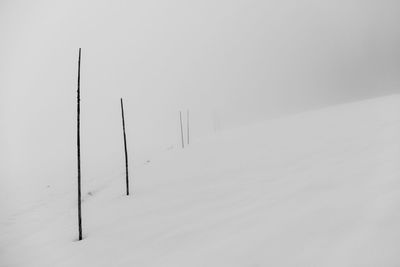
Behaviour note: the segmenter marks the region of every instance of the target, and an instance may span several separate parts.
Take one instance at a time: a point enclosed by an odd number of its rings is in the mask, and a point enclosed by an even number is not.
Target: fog
[[[119,98],[124,97],[130,161],[137,166],[156,154],[179,144],[179,111],[190,110],[192,140],[214,134],[214,124],[218,121],[218,131],[275,117],[334,104],[400,92],[400,2],[393,0],[335,0],[241,1],[237,0],[169,1],[154,0],[138,1],[34,1],[0,0],[0,133],[1,186],[8,187],[11,179],[23,189],[50,184],[53,179],[63,179],[68,183],[76,183],[76,92],[78,47],[82,48],[81,96],[82,100],[82,151],[83,177],[97,177],[123,167],[123,145]],[[9,206],[16,193],[10,186],[9,195],[2,196],[1,205]]]

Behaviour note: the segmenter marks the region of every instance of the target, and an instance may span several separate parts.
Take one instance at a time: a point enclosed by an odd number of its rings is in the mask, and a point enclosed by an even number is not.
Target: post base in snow
[[[72,241],[74,242],[79,242],[84,240],[85,239],[84,235],[81,239],[77,238]]]

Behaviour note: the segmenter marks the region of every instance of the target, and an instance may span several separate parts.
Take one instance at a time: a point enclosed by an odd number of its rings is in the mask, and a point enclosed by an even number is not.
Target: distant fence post
[[[182,117],[182,113],[181,111],[179,112],[180,118],[180,122],[181,134],[182,148],[184,148],[184,139],[183,130]]]
[[[82,226],[81,205],[81,168],[80,147],[80,72],[81,52],[81,48],[79,48],[78,66],[78,70],[77,91],[77,157],[78,179],[78,224],[79,236],[79,240],[82,240]]]
[[[187,110],[187,144],[189,145],[190,134],[189,131],[189,110]]]

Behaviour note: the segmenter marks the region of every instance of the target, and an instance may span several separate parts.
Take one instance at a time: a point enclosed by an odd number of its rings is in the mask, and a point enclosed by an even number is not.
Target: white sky
[[[88,1],[76,0],[62,1],[46,0],[38,1],[0,0],[0,154],[2,183],[28,176],[34,181],[42,177],[76,177],[75,142],[77,51],[82,46],[82,146],[84,174],[96,175],[106,169],[122,165],[122,140],[119,98],[124,96],[129,144],[132,161],[142,161],[154,152],[179,143],[178,111],[190,109],[193,138],[204,136],[212,132],[213,114],[217,114],[223,128],[284,114],[341,102],[398,92],[400,87],[400,2],[396,0],[242,0],[202,0]]]

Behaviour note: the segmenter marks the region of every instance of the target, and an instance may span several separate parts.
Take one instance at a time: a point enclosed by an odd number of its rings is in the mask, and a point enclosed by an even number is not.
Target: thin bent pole
[[[128,158],[127,145],[125,128],[124,111],[123,103],[123,99],[122,98],[120,99],[121,103],[122,123],[123,127],[124,144],[125,154],[125,159],[126,177],[126,195],[129,196],[129,181],[128,164]]]

